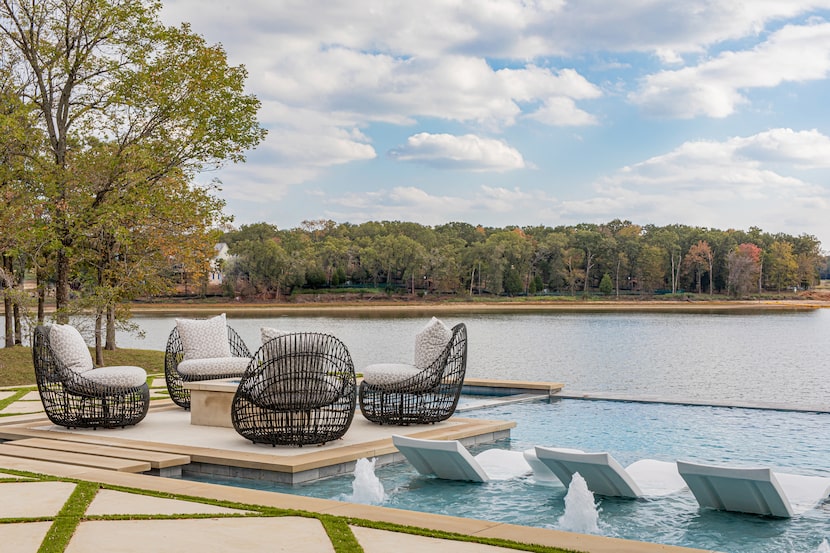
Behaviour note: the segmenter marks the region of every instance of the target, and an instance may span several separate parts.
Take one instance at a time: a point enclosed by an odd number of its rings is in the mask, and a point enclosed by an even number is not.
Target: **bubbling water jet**
[[[593,493],[589,490],[583,477],[577,471],[573,476],[565,498],[565,512],[558,522],[560,529],[573,532],[599,534],[598,519],[599,512],[594,500]]]
[[[344,496],[343,500],[357,503],[368,504],[380,504],[384,502],[386,498],[384,487],[374,472],[376,459],[369,460],[365,458],[362,458],[357,460],[354,472],[354,479],[352,485],[352,494]]]

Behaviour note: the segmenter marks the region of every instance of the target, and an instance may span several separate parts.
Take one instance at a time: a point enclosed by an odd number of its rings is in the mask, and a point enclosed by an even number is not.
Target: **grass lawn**
[[[23,385],[36,385],[32,358],[32,352],[30,347],[17,346],[10,348],[0,348],[0,387]],[[122,365],[143,367],[148,373],[164,373],[164,351],[133,349],[117,349],[116,351],[103,351],[105,366],[113,366]]]

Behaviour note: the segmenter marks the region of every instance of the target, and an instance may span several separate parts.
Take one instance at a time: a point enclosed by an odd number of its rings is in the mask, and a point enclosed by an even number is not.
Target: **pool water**
[[[830,414],[565,399],[510,405],[466,412],[463,416],[517,421],[510,439],[471,450],[474,454],[491,447],[522,450],[538,445],[610,452],[623,466],[644,458],[672,461],[680,459],[707,463],[768,466],[777,471],[830,477]],[[668,497],[636,500],[598,497],[600,535],[715,550],[731,553],[797,553],[817,551],[823,539],[830,539],[830,501],[789,520],[700,509],[692,494],[686,491]],[[518,479],[481,484],[440,480],[419,475],[406,461],[376,468],[375,472],[387,492],[383,506],[555,529],[564,513],[565,488],[558,484],[539,485],[530,475]],[[344,476],[296,486],[251,481],[212,479],[208,481],[330,499],[350,499],[354,477]]]

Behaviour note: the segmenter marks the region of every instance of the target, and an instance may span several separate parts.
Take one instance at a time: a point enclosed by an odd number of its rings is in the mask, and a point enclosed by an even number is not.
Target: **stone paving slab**
[[[430,553],[503,553],[514,550],[482,544],[444,540],[423,536],[397,533],[362,527],[350,526],[351,530],[362,547],[365,553],[422,553],[426,551]]]
[[[3,553],[37,553],[45,536],[52,524],[49,520],[44,522],[20,523],[6,524],[0,525],[0,541]]]
[[[334,553],[334,549],[323,526],[317,519],[298,517],[280,517],[276,518],[248,518],[94,521],[81,523],[66,549],[66,553],[87,553],[97,551],[125,553],[180,553],[184,552],[215,553],[241,552],[250,553]]]
[[[56,516],[75,488],[75,483],[59,482],[7,482],[0,484],[0,518],[51,517]]]
[[[39,400],[37,401],[16,401],[9,405],[0,412],[7,414],[26,414],[42,412],[43,411],[42,404]]]
[[[102,489],[97,492],[95,497],[87,509],[86,514],[91,516],[96,515],[146,515],[161,514],[165,515],[184,514],[229,514],[246,515],[248,511],[237,510],[209,504],[172,499]]]

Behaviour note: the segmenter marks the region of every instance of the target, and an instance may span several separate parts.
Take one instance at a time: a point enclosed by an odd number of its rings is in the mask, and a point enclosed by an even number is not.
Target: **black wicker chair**
[[[341,438],[351,425],[356,407],[356,383],[354,366],[349,352],[345,345],[334,336],[318,333],[290,333],[270,339],[257,351],[240,383],[232,403],[231,414],[233,426],[240,435],[253,442],[275,445],[291,445],[322,444]]]
[[[397,382],[380,384],[370,384],[364,381],[359,386],[359,400],[361,412],[365,418],[374,423],[400,425],[436,423],[448,419],[455,411],[463,384],[466,369],[467,353],[467,336],[466,327],[462,322],[452,327],[452,337],[443,352],[430,366],[411,377]]]
[[[35,374],[40,396],[46,415],[54,424],[71,428],[110,428],[134,425],[143,420],[149,410],[149,389],[145,379],[141,386],[127,387],[102,384],[75,372],[66,367],[55,354],[50,344],[49,333],[50,325],[36,327],[35,331],[32,351]]]
[[[186,410],[190,410],[191,397],[190,390],[184,387],[184,382],[188,382],[227,378],[240,377],[244,371],[234,371],[230,370],[226,373],[219,374],[213,373],[205,375],[183,374],[178,371],[178,366],[184,357],[184,350],[178,328],[174,327],[171,332],[168,339],[165,352],[165,379],[169,394],[174,403]],[[228,325],[227,330],[231,356],[238,357],[250,358],[250,352],[247,346],[235,330]]]

